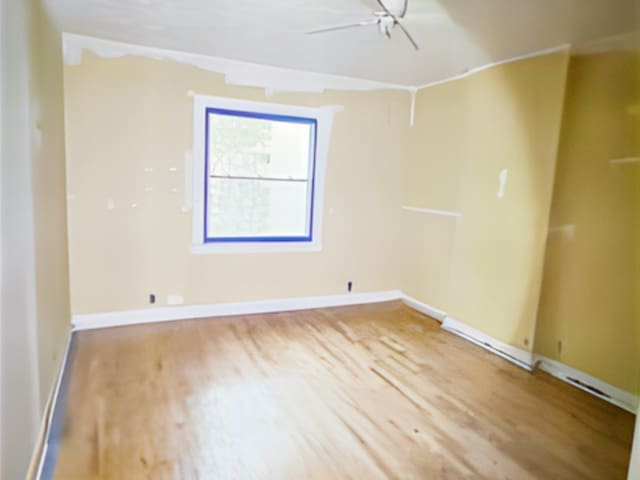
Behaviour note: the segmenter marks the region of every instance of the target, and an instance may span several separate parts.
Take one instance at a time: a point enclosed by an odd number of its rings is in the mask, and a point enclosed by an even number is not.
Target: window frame
[[[256,253],[321,251],[321,246],[325,168],[333,116],[341,107],[327,107],[313,108],[199,95],[194,95],[193,139],[193,224],[191,252],[197,254],[222,253]],[[229,112],[233,115],[284,121],[298,121],[312,125],[313,134],[310,149],[310,163],[308,195],[308,235],[271,237],[267,236],[245,237],[207,237],[207,218],[209,178],[208,140],[210,113]]]
[[[315,182],[317,130],[317,119],[313,118],[274,114],[262,113],[251,111],[231,110],[212,107],[206,107],[205,112],[205,153],[204,158],[205,162],[204,173],[205,180],[204,213],[203,217],[204,225],[204,243],[250,243],[267,242],[271,243],[286,242],[311,242],[313,238],[314,196]],[[307,186],[307,196],[305,208],[306,226],[307,233],[303,236],[262,236],[212,237],[208,237],[208,222],[210,218],[208,213],[209,201],[208,194],[212,178],[209,172],[210,164],[209,152],[210,118],[211,114],[225,115],[243,118],[249,118],[307,125],[311,126],[310,138],[307,165],[309,178],[304,182]],[[257,176],[255,180],[261,180]]]

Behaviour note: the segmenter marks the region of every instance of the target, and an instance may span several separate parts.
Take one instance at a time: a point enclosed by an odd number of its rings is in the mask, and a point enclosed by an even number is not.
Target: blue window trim
[[[226,244],[233,243],[309,243],[313,241],[314,212],[317,145],[317,118],[312,118],[273,114],[208,107],[205,110],[205,128],[204,191],[204,223],[203,240],[205,244],[220,243]],[[310,189],[311,187],[308,217],[308,236],[269,236],[237,237],[208,237],[209,187],[209,146],[210,114],[215,114],[283,122],[311,125],[310,133],[312,144],[310,151]]]

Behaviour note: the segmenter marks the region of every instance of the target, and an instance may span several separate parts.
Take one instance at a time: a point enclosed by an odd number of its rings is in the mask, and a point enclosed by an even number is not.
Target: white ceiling
[[[630,31],[634,28],[634,0],[410,0],[408,12],[404,23],[422,48],[417,53],[397,29],[391,41],[380,35],[374,26],[310,36],[304,34],[307,30],[361,20],[378,7],[375,0],[43,0],[51,16],[63,31],[124,42],[308,71],[333,74],[404,85],[417,86],[451,77],[472,68],[567,43],[577,44]],[[398,0],[385,0],[390,6]]]

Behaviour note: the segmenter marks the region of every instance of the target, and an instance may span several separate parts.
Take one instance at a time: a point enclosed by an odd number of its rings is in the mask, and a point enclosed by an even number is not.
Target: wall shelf
[[[460,217],[463,215],[459,212],[442,210],[423,208],[408,206],[402,206],[403,210],[415,213],[441,216],[452,217]]]
[[[620,164],[624,164],[635,163],[640,162],[640,157],[629,157],[625,158],[622,158],[609,160],[609,163],[615,165]]]

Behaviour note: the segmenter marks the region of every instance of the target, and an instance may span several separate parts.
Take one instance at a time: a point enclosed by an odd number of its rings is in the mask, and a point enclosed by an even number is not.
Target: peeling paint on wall
[[[88,50],[103,58],[118,58],[130,55],[171,61],[194,66],[201,69],[225,75],[225,83],[231,85],[264,88],[266,97],[270,98],[277,92],[321,93],[327,90],[356,91],[369,91],[390,89],[410,91],[415,89],[406,85],[388,83],[282,68],[196,54],[130,44],[66,33],[63,38],[64,61],[66,65],[78,65],[82,63],[83,51]]]

